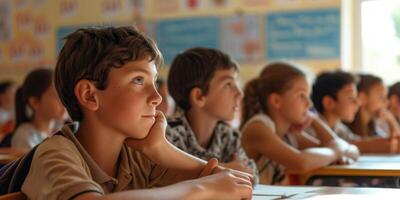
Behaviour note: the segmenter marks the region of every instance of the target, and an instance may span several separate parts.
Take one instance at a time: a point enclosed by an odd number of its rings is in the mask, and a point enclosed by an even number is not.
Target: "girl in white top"
[[[276,62],[265,67],[259,76],[248,83],[245,88],[245,95],[243,105],[242,144],[248,156],[256,161],[260,175],[260,183],[267,184],[278,184],[283,185],[288,184],[288,180],[285,174],[288,169],[293,171],[302,172],[310,171],[340,160],[343,162],[357,159],[359,153],[357,148],[340,139],[323,123],[309,112],[311,104],[310,99],[310,87],[307,81],[304,72],[288,63]],[[312,137],[300,130],[302,130],[310,125],[317,131],[318,139]]]
[[[48,69],[37,69],[28,74],[22,86],[17,90],[16,99],[16,128],[12,137],[11,144],[12,147],[28,150],[40,143],[51,134],[55,127],[55,122],[63,118],[65,110],[60,101],[56,92],[53,79],[53,71]]]

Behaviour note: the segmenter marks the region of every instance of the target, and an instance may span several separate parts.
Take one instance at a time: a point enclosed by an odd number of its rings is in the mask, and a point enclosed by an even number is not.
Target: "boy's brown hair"
[[[231,69],[238,70],[238,65],[235,61],[231,59],[229,55],[217,49],[201,47],[195,47],[187,50],[177,55],[174,59],[171,65],[168,77],[168,88],[170,93],[177,105],[185,111],[188,111],[191,107],[189,99],[190,91],[196,87],[200,88],[204,94],[207,94],[210,82],[214,75],[215,71],[222,69]]]
[[[360,92],[368,93],[372,87],[376,85],[383,84],[383,80],[379,77],[371,74],[359,74],[358,77],[359,77],[359,81],[357,85],[357,89],[359,93]]]
[[[86,79],[94,82],[98,89],[103,90],[107,87],[107,78],[111,68],[119,68],[128,62],[149,57],[150,61],[154,61],[157,67],[162,64],[162,55],[154,42],[148,37],[139,32],[135,27],[108,27],[106,28],[81,28],[70,34],[64,38],[66,40],[64,46],[60,52],[59,57],[57,61],[55,73],[55,85],[61,101],[68,111],[73,121],[81,121],[84,116],[77,100],[74,94],[74,87],[79,80]]]

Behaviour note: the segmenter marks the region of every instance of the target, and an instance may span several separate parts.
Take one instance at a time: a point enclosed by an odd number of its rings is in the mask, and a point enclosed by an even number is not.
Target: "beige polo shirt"
[[[125,190],[149,188],[171,184],[182,179],[178,173],[168,170],[157,165],[148,159],[141,153],[130,148],[124,143],[120,155],[117,177],[115,178],[108,176],[95,162],[75,137],[70,128],[66,125],[61,131],[64,136],[60,135],[53,136],[44,141],[36,150],[29,173],[22,187],[22,192],[26,194],[29,199],[50,199],[54,200],[59,199],[71,199],[83,193],[90,192],[97,192],[101,194],[107,194]]]

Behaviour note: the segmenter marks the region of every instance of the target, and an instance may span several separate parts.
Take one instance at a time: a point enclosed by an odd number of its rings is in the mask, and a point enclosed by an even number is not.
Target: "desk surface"
[[[400,195],[400,189],[368,188],[360,188],[338,187],[316,187],[294,186],[279,186],[257,185],[253,192],[253,199],[257,200],[260,199],[300,199],[349,199],[353,200],[360,199],[375,199],[380,198],[392,199],[398,195]]]
[[[358,162],[348,165],[333,165],[321,168],[310,172],[305,174],[322,175],[348,175],[371,176],[400,176],[400,162],[389,162],[385,163],[377,162]],[[291,174],[300,174],[295,172],[288,172]]]
[[[293,180],[291,184],[300,185],[304,185],[310,177],[321,175],[324,176],[324,175],[333,176],[361,176],[359,177],[366,176],[391,177],[395,176],[400,177],[400,162],[388,162],[384,163],[380,162],[379,163],[375,162],[357,162],[350,165],[333,165],[325,167],[306,173],[300,173],[289,171],[288,173],[289,177]]]

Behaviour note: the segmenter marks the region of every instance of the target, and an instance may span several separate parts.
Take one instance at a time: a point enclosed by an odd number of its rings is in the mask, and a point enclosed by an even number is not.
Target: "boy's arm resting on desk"
[[[215,166],[211,165],[207,165],[207,162],[201,159],[195,157],[179,149],[173,145],[167,140],[165,136],[165,132],[167,124],[166,120],[164,116],[161,112],[158,112],[156,123],[154,124],[147,137],[143,140],[127,139],[126,143],[132,148],[142,152],[145,155],[151,160],[161,166],[165,168],[171,169],[177,173],[182,172],[186,172],[184,174],[179,176],[179,180],[175,180],[176,182],[184,180],[196,178],[205,171],[209,171],[210,173],[214,173],[222,170],[222,168]],[[252,179],[252,175],[245,173],[241,173],[237,171],[232,171],[232,173],[238,174],[245,175]],[[206,165],[208,168],[212,167],[212,170],[207,170]]]
[[[197,179],[182,182],[168,186],[159,188],[149,189],[134,190],[121,192],[102,196],[101,194],[94,192],[90,192],[82,194],[73,199],[78,200],[112,200],[110,199],[127,200],[133,199],[140,200],[148,200],[179,199],[194,199],[198,200],[205,199],[251,199],[252,193],[252,189],[251,184],[246,177],[234,176],[228,169],[226,171]]]

